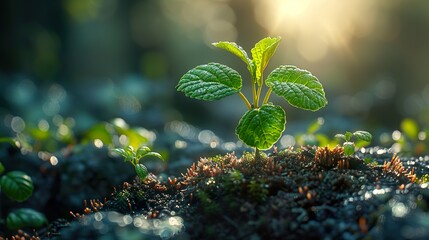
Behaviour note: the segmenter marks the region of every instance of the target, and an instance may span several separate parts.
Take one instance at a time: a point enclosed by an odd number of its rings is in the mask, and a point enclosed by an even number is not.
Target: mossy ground
[[[395,172],[386,167],[369,166],[359,159],[347,157],[325,149],[320,149],[328,154],[322,155],[314,147],[295,151],[289,150],[257,160],[250,154],[239,159],[232,155],[201,161],[189,170],[186,178],[196,191],[189,193],[197,196],[196,204],[189,206],[190,217],[184,221],[192,223],[187,226],[188,233],[192,233],[192,238],[246,239],[251,237],[266,239],[280,239],[287,235],[289,239],[316,239],[328,237],[333,238],[363,238],[377,224],[379,207],[388,199],[365,198],[365,194],[388,186],[400,190],[405,190],[405,186],[413,181],[406,171]],[[327,159],[320,159],[321,156]],[[347,166],[342,162],[347,162]]]
[[[131,235],[140,233],[151,238],[206,239],[284,239],[287,235],[287,239],[369,239],[384,238],[392,233],[387,231],[386,222],[406,219],[406,215],[427,213],[429,204],[427,187],[417,184],[415,175],[404,167],[397,157],[390,154],[388,159],[379,155],[370,165],[358,158],[344,156],[341,149],[333,149],[309,147],[294,150],[290,149],[265,155],[256,160],[251,153],[245,154],[240,158],[232,154],[201,160],[195,163],[177,178],[160,179],[153,175],[142,181],[137,178],[131,183],[125,182],[102,201],[98,200],[88,201],[82,212],[73,214],[77,217],[69,224],[62,222],[55,222],[39,236],[43,238],[54,238],[60,236],[61,239],[91,238],[96,239],[107,234],[116,235],[118,231],[112,229],[120,228]],[[105,221],[103,227],[96,224],[102,216],[114,212],[123,215],[121,224],[117,221],[111,226]],[[158,227],[165,220],[176,229]],[[398,209],[402,208],[404,214],[398,213]],[[106,221],[112,220],[105,216]],[[178,225],[177,218],[181,221]]]

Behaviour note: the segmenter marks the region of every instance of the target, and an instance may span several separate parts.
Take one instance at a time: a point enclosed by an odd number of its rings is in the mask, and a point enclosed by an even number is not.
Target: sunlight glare
[[[254,13],[257,22],[268,31],[269,35],[287,35],[289,39],[293,39],[296,42],[299,53],[308,61],[317,61],[322,59],[328,55],[330,49],[336,49],[354,59],[353,52],[350,46],[351,42],[354,37],[363,37],[371,32],[375,21],[375,3],[367,0],[351,0],[347,1],[331,0],[270,0],[262,1],[254,0],[255,9]]]

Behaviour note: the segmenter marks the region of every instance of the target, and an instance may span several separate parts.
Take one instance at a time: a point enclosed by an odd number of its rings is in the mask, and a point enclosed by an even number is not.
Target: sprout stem
[[[257,98],[257,100],[256,101],[259,106],[259,101],[262,89],[262,83],[259,87],[258,85]]]
[[[255,160],[258,161],[262,158],[261,157],[260,150],[257,148],[255,148]]]
[[[266,104],[268,101],[272,91],[272,88],[270,87],[267,92],[264,98],[263,104]]]
[[[243,93],[242,92],[238,92],[239,95],[243,101],[246,105],[249,110],[253,109],[252,108],[252,107],[250,103]]]
[[[256,84],[254,83],[252,83],[252,87],[253,101],[253,105],[256,109],[258,107],[258,103],[257,100],[259,99],[257,99]]]

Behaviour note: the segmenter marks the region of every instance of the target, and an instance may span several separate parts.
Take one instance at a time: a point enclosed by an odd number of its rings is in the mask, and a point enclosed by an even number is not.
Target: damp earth
[[[429,157],[399,157],[388,148],[363,148],[352,157],[345,156],[341,147],[332,149],[308,146],[297,148],[275,149],[256,159],[252,152],[230,153],[221,152],[214,157],[202,158],[195,162],[179,164],[175,168],[156,174],[152,173],[143,181],[136,177],[131,170],[116,157],[110,155],[107,149],[88,144],[79,148],[73,149],[61,156],[57,165],[47,162],[41,163],[39,158],[30,154],[25,155],[11,147],[4,147],[1,153],[25,165],[34,177],[37,189],[26,205],[44,211],[52,221],[41,229],[21,229],[13,235],[26,239],[139,239],[143,237],[153,239],[273,239],[331,239],[427,239],[429,235],[428,227],[429,185],[421,179],[429,172]],[[2,205],[2,211],[6,211],[8,205]]]

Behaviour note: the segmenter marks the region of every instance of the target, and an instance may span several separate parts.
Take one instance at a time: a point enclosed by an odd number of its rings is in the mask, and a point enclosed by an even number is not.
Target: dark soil
[[[359,158],[344,157],[341,149],[310,148],[290,149],[257,159],[251,154],[245,154],[240,158],[230,154],[209,159],[202,159],[193,165],[179,177],[162,178],[151,175],[143,182],[137,179],[130,183],[124,182],[104,198],[88,199],[85,206],[73,214],[76,218],[67,220],[59,219],[51,222],[50,226],[36,232],[26,232],[43,239],[141,239],[144,235],[149,239],[313,239],[429,239],[428,217],[429,195],[428,184],[419,184],[416,178],[428,172],[429,158],[405,158],[401,161],[395,156],[384,149],[368,149],[358,154]],[[360,159],[372,160],[369,165]],[[410,172],[413,166],[415,174]]]

